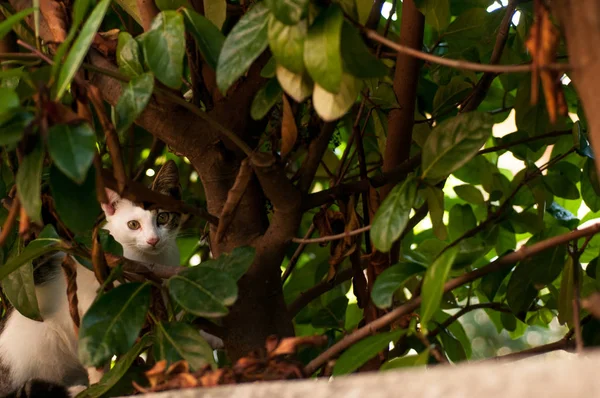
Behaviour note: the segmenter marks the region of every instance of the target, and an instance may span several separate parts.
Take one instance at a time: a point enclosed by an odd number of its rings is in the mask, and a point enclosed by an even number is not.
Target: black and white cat
[[[72,395],[91,383],[98,382],[102,374],[94,369],[85,370],[77,357],[77,339],[69,312],[66,291],[66,280],[59,265],[65,254],[59,253],[44,264],[39,265],[35,273],[37,298],[43,322],[33,321],[13,309],[0,326],[0,397],[11,393],[15,396],[35,396],[34,390],[45,383],[52,388],[60,390],[60,386],[70,387]],[[109,204],[102,206],[107,220],[105,227],[123,247],[123,253],[126,258],[144,262],[177,266],[180,259],[176,238],[180,228],[181,214],[157,210],[146,210],[108,190]],[[99,285],[93,273],[78,263],[77,276],[79,311],[81,318],[94,301]],[[181,194],[177,166],[170,160],[158,172],[151,188],[158,192],[180,198]],[[43,396],[53,396],[48,389]],[[61,396],[58,390],[54,396]]]

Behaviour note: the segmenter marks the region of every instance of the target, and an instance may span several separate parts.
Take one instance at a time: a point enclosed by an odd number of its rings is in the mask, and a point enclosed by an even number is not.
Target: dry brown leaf
[[[66,39],[67,33],[67,11],[63,3],[55,0],[40,0],[40,11],[47,23],[55,43],[61,43]]]
[[[327,343],[327,336],[316,335],[312,336],[295,337],[285,338],[279,341],[277,345],[270,349],[268,340],[267,347],[267,351],[270,357],[281,355],[287,355],[296,353],[299,347],[307,345],[312,346],[321,346]],[[276,341],[278,339],[275,337]],[[272,340],[271,343],[272,346]]]
[[[556,56],[560,38],[560,34],[558,30],[551,21],[548,9],[538,0],[535,3],[535,20],[534,24],[531,28],[529,37],[525,43],[532,56],[532,63],[535,67],[532,71],[531,104],[537,104],[538,100],[539,85],[538,76],[541,80],[548,113],[551,122],[555,123],[558,115],[566,115],[567,111],[566,102],[560,81],[560,74],[556,71],[540,69],[540,67],[550,64],[556,61]]]
[[[282,158],[289,154],[295,145],[298,136],[298,132],[293,113],[292,109],[286,94],[283,94],[283,114],[281,136],[282,136],[281,147],[281,156]]]
[[[166,379],[166,374],[165,374],[167,366],[167,360],[162,360],[157,362],[151,369],[145,372],[145,375],[149,382],[152,388],[161,383]]]

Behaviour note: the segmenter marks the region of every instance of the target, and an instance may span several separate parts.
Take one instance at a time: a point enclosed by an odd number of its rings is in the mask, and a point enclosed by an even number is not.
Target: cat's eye
[[[167,224],[169,220],[169,213],[165,212],[162,212],[158,214],[157,219],[157,225],[159,225],[159,226]]]
[[[132,220],[127,223],[128,228],[132,230],[136,230],[140,228],[141,226],[139,222],[135,220]]]

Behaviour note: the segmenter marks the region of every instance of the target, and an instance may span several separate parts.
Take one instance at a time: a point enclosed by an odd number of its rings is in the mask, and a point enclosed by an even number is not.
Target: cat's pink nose
[[[147,239],[147,243],[152,246],[154,247],[159,242],[160,238],[158,237],[154,237]]]

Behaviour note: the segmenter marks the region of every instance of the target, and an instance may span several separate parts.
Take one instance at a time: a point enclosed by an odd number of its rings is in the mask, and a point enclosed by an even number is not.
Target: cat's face
[[[181,221],[181,214],[158,209],[152,210],[146,210],[130,201],[120,197],[115,191],[107,190],[110,204],[102,206],[106,216],[107,222],[105,227],[122,246],[126,249],[154,254],[158,254],[173,246],[178,233]],[[168,161],[158,172],[152,185],[153,190],[180,199],[181,195],[177,167],[174,162]]]

